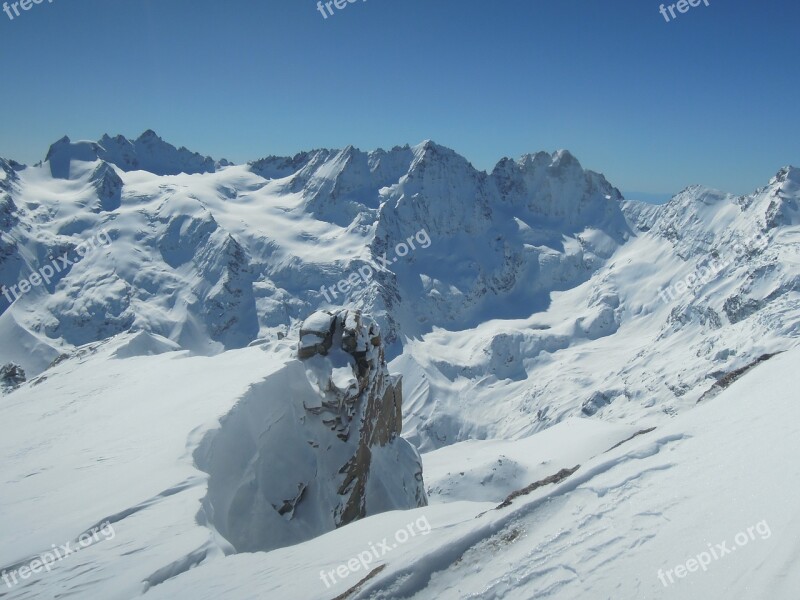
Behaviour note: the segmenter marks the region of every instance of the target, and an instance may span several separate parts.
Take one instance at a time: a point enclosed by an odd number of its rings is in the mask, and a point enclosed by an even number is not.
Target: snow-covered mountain
[[[141,170],[157,175],[170,175],[214,172],[218,169],[230,164],[226,159],[217,161],[207,156],[202,156],[183,147],[177,148],[161,139],[154,131],[148,130],[135,140],[131,140],[119,135],[112,138],[106,134],[96,142],[82,142],[74,143],[66,136],[52,145],[45,159],[49,164],[53,175],[62,178],[69,178],[69,167],[72,160],[86,161],[90,162],[101,160],[115,166],[125,172]]]
[[[247,598],[269,592],[283,598],[332,598],[371,574],[357,598],[697,597],[641,574],[622,586],[627,551],[646,549],[637,566],[652,564],[709,510],[710,494],[686,502],[697,512],[675,510],[664,490],[703,480],[689,457],[744,430],[747,401],[743,386],[768,385],[772,398],[759,400],[753,444],[765,443],[771,427],[788,436],[792,371],[800,326],[800,168],[785,167],[764,187],[745,197],[691,185],[662,207],[627,201],[602,175],[587,170],[565,150],[502,159],[491,172],[479,171],[457,153],[429,141],[386,151],[319,150],[234,165],[169,145],[149,130],[136,140],[106,136],[95,142],[58,141],[36,167],[0,159],[0,418],[15,428],[5,439],[0,495],[0,526],[8,533],[0,550],[0,571],[19,567],[54,543],[75,538],[99,523],[113,522],[117,537],[1,593],[25,599],[58,589],[105,598],[146,596]],[[423,516],[433,525],[432,536],[413,537],[346,576],[318,577]],[[761,519],[785,528],[778,557],[792,557],[798,537],[788,514],[765,506]],[[739,513],[725,512],[707,531],[715,534],[745,526],[758,502],[750,497]],[[727,589],[730,580],[710,576],[694,590]],[[112,480],[116,490],[85,502],[80,490],[104,488]],[[616,538],[603,514],[613,514],[623,531]],[[624,498],[636,503],[636,514],[617,508]],[[671,518],[682,519],[666,538],[661,532]],[[765,575],[764,589],[787,590]],[[733,470],[738,454],[730,453],[722,465]],[[766,471],[769,453],[751,467]],[[471,565],[490,564],[483,577]],[[590,565],[608,574],[588,577]]]
[[[362,268],[371,268],[375,277],[346,298],[352,305],[378,317],[393,357],[401,352],[403,337],[427,334],[435,327],[475,325],[493,317],[521,317],[546,306],[550,291],[570,288],[585,280],[631,234],[619,206],[619,193],[599,175],[584,171],[567,151],[502,161],[491,175],[479,172],[454,152],[431,143],[366,154],[355,149],[315,151],[289,159],[270,158],[247,165],[222,168],[168,177],[129,169],[133,162],[117,151],[122,141],[105,137],[98,142],[55,142],[44,164],[15,171],[9,167],[9,185],[18,186],[4,198],[16,223],[2,232],[7,255],[0,269],[0,281],[8,289],[53,257],[71,251],[79,241],[104,228],[115,241],[88,261],[82,261],[47,284],[21,296],[7,312],[12,293],[3,299],[5,325],[31,340],[23,353],[4,357],[36,375],[56,356],[70,348],[128,330],[144,330],[169,338],[184,348],[206,354],[237,347],[294,327],[315,309],[344,304],[341,297],[327,301],[321,289]],[[147,132],[135,144],[142,163],[163,160],[156,173],[172,172],[187,156]],[[385,252],[393,262],[397,244],[424,230],[432,245],[412,252],[387,268],[379,260]],[[141,148],[159,148],[148,155]],[[415,297],[413,305],[400,299]]]

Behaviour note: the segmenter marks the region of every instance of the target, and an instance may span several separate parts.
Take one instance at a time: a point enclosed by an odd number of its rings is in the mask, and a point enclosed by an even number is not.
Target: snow
[[[46,578],[37,578],[12,590],[13,597],[26,598],[40,597],[42,585],[54,589],[79,589],[95,578],[93,596],[103,598],[130,598],[142,591],[141,582],[168,563],[212,544],[214,537],[210,530],[198,527],[194,517],[205,494],[206,478],[192,463],[192,449],[229,409],[231,400],[282,365],[269,353],[257,348],[228,353],[217,358],[187,357],[185,352],[112,360],[107,359],[117,349],[107,344],[97,349],[97,355],[63,361],[41,377],[40,383],[17,391],[0,405],[1,421],[16,424],[0,438],[3,456],[0,528],[3,532],[0,563],[4,567],[76,537],[81,532],[102,521],[110,519],[117,533],[116,538],[93,546],[57,564]],[[73,580],[75,569],[83,573],[82,583]]]
[[[85,347],[80,355],[62,361],[0,404],[0,421],[19,425],[0,439],[0,449],[7,458],[2,467],[0,511],[4,542],[0,552],[0,572],[15,569],[54,544],[70,540],[98,523],[110,522],[117,534],[113,538],[57,563],[46,578],[36,577],[13,588],[14,598],[38,597],[43,586],[78,591],[92,581],[92,596],[112,599],[133,597],[201,562],[233,552],[286,546],[314,537],[333,528],[331,514],[337,486],[326,478],[348,460],[348,446],[330,442],[335,436],[321,422],[308,417],[302,407],[317,393],[310,386],[288,340],[220,354],[214,357],[189,356],[184,350],[151,356],[121,357],[133,348],[166,350],[170,348],[139,334]],[[379,451],[370,478],[369,511],[377,512],[402,505],[407,483],[399,475],[406,464],[417,464],[416,452],[406,443],[389,443]],[[306,490],[302,512],[292,520],[256,504],[248,511],[242,496],[253,476],[265,479],[260,496],[278,505],[298,495],[294,482],[305,477],[316,482],[313,489]],[[125,575],[111,575],[116,567],[125,571]],[[75,580],[76,567],[83,574]]]
[[[46,404],[30,402],[24,390],[1,411],[4,420],[13,415],[22,426],[11,439],[3,439],[4,464],[3,529],[8,535],[3,565],[75,536],[75,522],[88,527],[106,516],[117,514],[114,537],[55,564],[52,571],[14,588],[8,596],[24,598],[91,587],[94,598],[130,598],[144,591],[141,581],[151,581],[148,598],[250,598],[257,594],[292,599],[331,598],[351,587],[368,573],[361,567],[327,588],[319,573],[334,569],[424,517],[432,532],[408,538],[368,566],[387,565],[352,598],[528,598],[532,597],[697,598],[790,598],[800,584],[793,560],[800,540],[792,493],[800,481],[800,467],[785,458],[800,451],[800,415],[794,392],[800,381],[797,350],[781,354],[748,373],[719,396],[649,432],[630,439],[632,428],[579,419],[566,421],[545,432],[516,441],[467,442],[423,456],[432,482],[447,480],[446,470],[489,473],[496,456],[506,456],[531,470],[519,475],[518,484],[558,471],[563,464],[581,467],[561,483],[546,485],[496,511],[497,501],[464,500],[482,487],[479,481],[454,487],[426,508],[382,513],[299,544],[265,553],[225,555],[225,544],[193,518],[207,482],[190,466],[190,448],[163,442],[182,437],[168,434],[158,423],[196,443],[203,431],[186,431],[190,424],[214,419],[230,401],[213,389],[216,369],[197,368],[207,362],[236,372],[241,388],[269,371],[269,351],[253,348],[212,357],[134,358],[104,362],[112,369],[98,373],[91,361],[61,376],[58,395],[50,394]],[[769,526],[769,538],[759,534],[740,549],[665,587],[657,575],[705,551],[762,522]],[[170,402],[146,393],[146,385],[135,377],[146,361],[148,369],[180,377],[189,368],[197,390],[169,390]],[[44,429],[50,444],[25,444],[34,423]],[[202,564],[187,571],[167,557],[197,557],[203,552]],[[88,435],[73,435],[89,418],[105,424]],[[88,390],[78,411],[69,388]],[[112,417],[134,396],[138,399],[125,414]],[[86,489],[104,492],[85,502]],[[18,484],[9,488],[9,474]],[[109,488],[108,481],[125,482]]]
[[[334,316],[324,312],[320,311],[313,314],[307,319],[304,322],[305,330],[317,333],[326,334],[330,331]]]
[[[800,355],[797,349],[772,359],[737,382],[711,402],[582,465],[575,475],[553,488],[543,489],[496,519],[492,533],[477,543],[465,535],[463,546],[471,548],[461,561],[443,568],[425,569],[425,565],[437,563],[432,556],[456,550],[434,544],[438,531],[435,521],[430,554],[414,561],[414,578],[389,584],[383,576],[355,598],[408,597],[431,598],[519,598],[542,597],[567,598],[792,598],[800,586],[800,576],[793,566],[800,544],[794,492],[800,482],[800,466],[786,457],[795,455],[800,444],[799,408],[793,391],[800,382],[795,366]],[[726,539],[729,547],[738,533],[765,521],[772,535],[758,536],[739,551],[722,557],[707,568],[664,585],[658,578],[659,569],[667,571]],[[503,544],[499,531],[519,531],[516,541]]]
[[[0,160],[0,283],[7,288],[104,229],[113,241],[8,306],[0,296],[0,364],[18,363],[30,380],[0,399],[0,454],[0,575],[108,520],[117,534],[0,593],[12,598],[83,596],[102,598],[334,598],[385,564],[349,598],[794,598],[800,586],[797,571],[798,410],[796,398],[800,327],[800,169],[784,168],[762,189],[743,197],[692,185],[658,208],[625,201],[602,175],[585,170],[566,150],[501,160],[491,173],[478,172],[459,154],[429,141],[388,151],[322,150],[235,166],[176,148],[148,131],[135,141],[105,136],[97,142],[58,141],[43,165],[14,169]],[[349,456],[309,412],[322,410],[329,391],[356,386],[351,357],[335,342],[329,355],[298,362],[297,350],[321,343],[332,317],[318,310],[345,305],[377,319],[392,374],[402,375],[404,440],[372,451],[367,518],[332,531],[335,479],[321,476]],[[323,576],[423,518],[431,527],[327,586]],[[675,567],[759,524],[768,524],[770,535],[753,539],[700,571],[677,577]],[[415,461],[421,451],[430,506],[390,511],[409,497],[405,466]],[[329,304],[321,292],[367,264],[376,277]],[[378,259],[424,227],[432,242],[385,268]],[[704,394],[724,375],[777,352],[713,398]],[[695,276],[714,259],[725,266],[706,280]],[[769,243],[741,251],[739,244],[760,235]],[[507,497],[529,486],[534,489],[497,509]],[[687,290],[659,297],[684,282]],[[375,352],[361,335],[358,348]],[[676,579],[664,586],[658,571]]]
[[[424,475],[431,503],[446,503],[456,499],[499,503],[520,487],[520,481],[538,481],[565,468],[571,468],[608,449],[621,440],[637,433],[636,426],[626,426],[582,419],[568,419],[534,436],[515,440],[467,440],[424,454]]]
[[[343,391],[356,386],[357,382],[355,376],[354,376],[352,367],[348,365],[349,366],[336,367],[332,369],[331,380],[336,388]]]
[[[303,335],[300,339],[300,343],[299,347],[304,349],[313,347],[321,343],[324,339],[324,337],[316,334],[317,333],[308,333]]]

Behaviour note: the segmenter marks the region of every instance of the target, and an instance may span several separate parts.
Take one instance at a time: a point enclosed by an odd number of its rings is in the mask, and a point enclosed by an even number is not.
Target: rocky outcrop
[[[717,381],[697,400],[697,403],[714,398],[736,381],[751,370],[780,353],[773,353],[763,354],[753,361],[743,366],[733,370],[718,377]]]
[[[298,360],[292,360],[249,390],[222,420],[219,429],[209,433],[194,455],[198,467],[209,474],[208,493],[198,520],[210,523],[238,552],[266,551],[302,542],[369,515],[395,510],[404,510],[426,505],[421,459],[415,448],[400,436],[402,421],[402,392],[400,379],[389,374],[379,327],[358,311],[340,310],[314,313],[303,323]]]
[[[312,361],[316,356],[325,357],[333,367],[316,379],[321,395],[319,401],[305,407],[307,411],[322,418],[323,422],[344,442],[349,441],[354,432],[358,435],[354,454],[339,470],[343,478],[337,492],[343,499],[336,513],[336,525],[340,526],[365,516],[367,512],[367,485],[372,463],[372,450],[386,446],[399,438],[402,427],[402,382],[400,376],[394,377],[389,374],[378,325],[362,316],[361,311],[337,310],[316,312],[305,321],[301,329],[298,356],[301,360]],[[426,504],[421,467],[415,477],[418,487],[414,494],[418,506]]]
[[[111,166],[105,162],[101,162],[92,174],[91,182],[98,195],[99,203],[98,211],[112,211],[120,207],[121,203],[121,193],[123,185],[123,181]]]
[[[0,390],[7,392],[12,391],[26,381],[26,376],[24,371],[20,366],[13,363],[8,363],[0,368]]]

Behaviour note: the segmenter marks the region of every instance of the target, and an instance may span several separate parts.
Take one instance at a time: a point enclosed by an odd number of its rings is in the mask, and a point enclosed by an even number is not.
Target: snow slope
[[[387,565],[349,598],[730,598],[792,598],[800,583],[795,567],[800,529],[792,493],[800,483],[800,468],[788,458],[798,451],[797,361],[800,355],[795,349],[760,364],[714,398],[650,431],[631,438],[631,429],[594,421],[570,420],[519,442],[461,442],[446,459],[452,470],[471,469],[490,477],[498,452],[535,468],[542,456],[553,462],[547,475],[554,475],[564,463],[580,467],[559,483],[546,484],[496,510],[499,503],[463,499],[484,492],[482,482],[474,477],[441,501],[419,509],[378,514],[304,543],[270,552],[224,556],[210,531],[190,517],[200,506],[204,482],[185,460],[200,432],[187,433],[190,447],[166,446],[121,433],[113,417],[94,433],[102,439],[91,444],[74,434],[79,422],[102,413],[102,405],[118,409],[142,362],[154,359],[105,360],[116,372],[94,376],[95,394],[78,409],[67,385],[45,405],[16,404],[3,410],[4,421],[10,412],[29,411],[52,432],[58,419],[46,415],[62,403],[71,408],[60,421],[71,429],[49,444],[27,450],[40,466],[40,473],[30,473],[21,455],[6,468],[30,487],[24,504],[3,502],[3,531],[13,531],[14,547],[33,553],[79,534],[73,524],[81,513],[86,527],[107,518],[122,506],[134,508],[117,516],[114,537],[55,564],[52,571],[6,593],[11,598],[29,598],[87,591],[95,598],[131,598],[145,591],[148,598],[241,598],[330,599],[350,589],[376,567]],[[148,414],[140,407],[124,416],[129,432],[148,430],[136,421],[157,414],[173,429],[189,422],[185,402],[193,401],[193,423],[222,411],[207,377],[191,363],[214,362],[243,376],[277,367],[266,348],[252,348],[212,358],[187,358],[179,353],[163,363],[163,372],[179,373],[186,367],[210,393],[185,394],[183,402],[151,401]],[[379,555],[327,587],[319,573],[332,571],[374,548]],[[675,576],[675,567],[722,544],[725,548],[702,569]],[[108,450],[103,457],[84,450],[85,464],[53,465],[58,455],[71,458],[87,447],[101,444]],[[423,456],[435,478],[443,450]],[[64,486],[57,494],[36,493],[36,486],[52,485],[56,479]],[[396,535],[422,521],[414,536]],[[91,359],[67,378],[91,370]],[[35,535],[19,523],[39,523]],[[519,483],[532,483],[533,472],[519,477]],[[672,569],[674,584],[665,576]]]
[[[386,556],[387,567],[347,598],[439,598],[446,599],[613,598],[617,599],[794,598],[800,586],[800,576],[795,567],[800,544],[800,523],[792,493],[800,484],[800,468],[789,458],[800,449],[800,414],[794,391],[800,382],[795,366],[800,356],[796,350],[778,356],[757,368],[708,403],[604,453],[591,447],[602,439],[566,427],[555,452],[574,458],[583,451],[579,470],[559,484],[546,485],[496,511],[476,502],[470,516],[462,502],[438,504],[405,515],[389,514],[372,517],[349,532],[338,531],[280,555],[230,557],[194,570],[153,590],[153,598],[168,598],[183,592],[194,598],[247,598],[257,591],[286,598],[330,598],[342,589],[324,590],[317,571],[345,561],[382,535],[389,536],[424,511],[432,529],[428,536],[412,540],[398,552]],[[692,559],[688,569],[678,578],[674,568]],[[697,555],[710,554],[705,570],[700,568]],[[282,576],[277,565],[286,565],[291,571]],[[460,466],[454,451],[451,464],[455,470]],[[545,433],[523,441],[529,445]],[[672,569],[672,584],[665,573]]]
[[[294,343],[264,344],[211,357],[191,357],[144,333],[84,347],[77,356],[64,360],[12,395],[0,407],[0,422],[15,425],[0,440],[3,457],[0,503],[0,528],[4,532],[0,558],[0,572],[14,570],[57,543],[76,539],[97,524],[111,523],[117,535],[63,561],[64,569],[53,569],[46,583],[38,578],[10,590],[15,597],[41,597],[43,585],[77,593],[91,582],[92,597],[129,598],[203,561],[237,551],[266,550],[298,543],[335,528],[342,468],[356,448],[358,428],[350,440],[339,437],[305,408],[320,398],[313,379],[307,379],[305,364],[293,358]],[[418,506],[414,477],[419,470],[417,453],[399,437],[376,448],[366,498],[368,514]],[[115,563],[126,572],[121,576],[107,570]],[[134,350],[151,356],[128,356]]]
[[[764,188],[743,199],[701,188],[689,189],[655,212],[650,225],[621,247],[584,283],[565,291],[552,292],[548,307],[523,319],[490,319],[473,328],[439,329],[409,342],[391,367],[405,374],[407,394],[407,435],[425,451],[465,439],[524,436],[575,415],[649,424],[690,408],[719,376],[750,363],[763,354],[795,347],[800,331],[800,263],[797,259],[800,237],[800,169],[784,169]]]

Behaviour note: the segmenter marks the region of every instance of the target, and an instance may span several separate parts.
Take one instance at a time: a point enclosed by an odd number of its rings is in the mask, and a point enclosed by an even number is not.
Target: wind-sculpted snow
[[[537,489],[533,494],[515,499],[505,511],[483,513],[460,527],[461,537],[455,538],[440,530],[418,557],[391,565],[350,599],[435,598],[454,600],[479,594],[481,598],[663,598],[668,599],[733,597],[752,598],[791,598],[800,581],[789,565],[798,547],[793,509],[784,504],[779,491],[800,481],[798,470],[792,467],[774,482],[769,473],[783,461],[787,447],[778,448],[772,441],[776,437],[795,447],[797,405],[782,372],[798,357],[796,349],[793,357],[776,358],[712,400],[704,411],[688,414],[592,458],[562,482]],[[706,567],[675,577],[671,568],[702,551],[710,552],[714,541],[731,540],[755,522],[769,526],[739,545],[740,551],[719,553]],[[757,419],[747,407],[757,401],[764,409]],[[777,499],[764,492],[776,491]]]
[[[73,539],[96,523],[111,522],[119,537],[87,550],[47,574],[47,580],[20,581],[11,597],[30,598],[43,593],[42,586],[74,591],[90,585],[93,597],[122,600],[153,590],[194,567],[230,554],[279,548],[310,539],[367,516],[426,505],[419,454],[400,436],[400,383],[389,376],[378,345],[362,357],[359,342],[349,363],[338,364],[345,351],[302,361],[295,358],[297,342],[286,340],[208,357],[192,357],[165,338],[140,332],[85,346],[71,357],[64,356],[26,384],[19,368],[3,369],[5,384],[17,387],[0,405],[0,419],[20,425],[0,442],[5,457],[1,501],[5,542],[0,549],[0,572],[12,570],[59,540]],[[348,367],[364,389],[353,401],[347,437],[330,422],[332,411],[311,410],[323,400],[337,397],[329,382],[319,379],[329,358],[334,366]],[[113,564],[127,572],[123,577],[107,577]],[[101,497],[87,503],[86,490],[102,491]],[[360,371],[358,360],[366,360],[370,367]],[[376,330],[366,319],[367,332]],[[358,483],[350,487],[351,474]]]
[[[427,504],[422,479],[422,469],[418,453],[400,436],[402,392],[400,382],[389,377],[378,328],[359,314],[345,311],[320,319],[327,313],[319,313],[305,322],[299,349],[300,362],[293,362],[250,390],[242,401],[223,420],[219,430],[209,434],[194,454],[199,466],[210,474],[208,495],[204,501],[203,520],[207,520],[239,551],[269,550],[304,541],[369,515],[391,510],[415,508]]]

